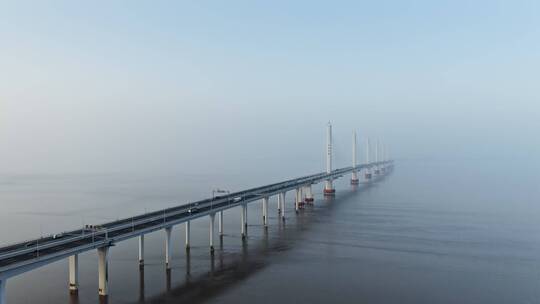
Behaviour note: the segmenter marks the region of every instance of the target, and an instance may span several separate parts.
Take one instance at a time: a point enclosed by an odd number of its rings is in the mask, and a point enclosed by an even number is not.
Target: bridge
[[[357,166],[357,150],[356,132],[353,133],[352,166],[332,170],[332,127],[329,122],[327,129],[326,171],[310,175],[232,193],[218,190],[218,196],[136,216],[97,225],[86,225],[80,229],[56,234],[7,246],[0,248],[0,304],[5,304],[6,282],[10,278],[63,259],[69,259],[69,289],[71,293],[77,293],[79,288],[78,277],[78,254],[97,249],[98,259],[99,298],[106,299],[108,294],[108,250],[117,243],[132,238],[139,238],[139,267],[144,267],[144,235],[160,230],[165,230],[165,267],[169,270],[171,259],[171,234],[173,226],[185,224],[185,247],[189,252],[190,244],[190,222],[198,218],[209,217],[209,242],[210,254],[214,253],[215,218],[218,214],[218,228],[220,237],[223,236],[223,210],[239,207],[241,216],[240,226],[242,239],[247,237],[247,203],[262,202],[262,220],[264,227],[268,227],[269,199],[277,195],[277,207],[280,220],[285,221],[285,198],[287,192],[294,191],[294,209],[299,213],[305,204],[314,204],[312,185],[324,182],[324,195],[335,195],[333,181],[347,174],[351,174],[351,185],[359,184],[359,174],[363,173],[364,181],[369,182],[383,176],[392,170],[393,164],[379,147],[378,141],[375,146],[374,161],[370,161],[370,142],[366,141],[366,163]]]

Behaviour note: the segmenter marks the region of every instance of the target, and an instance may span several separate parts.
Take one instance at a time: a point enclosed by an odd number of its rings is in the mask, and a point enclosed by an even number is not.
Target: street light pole
[[[212,198],[211,207],[213,204],[214,199],[215,201],[215,194],[218,193],[226,193],[227,195],[227,205],[231,204],[230,203],[230,191],[221,189],[217,188],[219,189],[214,189],[212,192]],[[223,211],[222,209],[219,213],[219,218],[218,216],[219,222],[219,234],[220,238],[222,238],[224,233],[223,234],[224,229],[223,228],[224,224],[223,217]]]

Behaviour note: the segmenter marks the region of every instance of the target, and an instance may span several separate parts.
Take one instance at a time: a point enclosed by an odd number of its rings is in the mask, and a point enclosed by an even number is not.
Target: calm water
[[[248,219],[248,240],[243,244],[240,238],[239,208],[225,212],[225,236],[212,260],[208,248],[208,219],[199,219],[192,227],[192,251],[188,257],[183,249],[184,226],[173,229],[173,266],[170,272],[164,270],[164,233],[153,233],[146,237],[146,266],[143,274],[137,267],[137,240],[122,242],[110,250],[110,303],[281,303],[307,302],[314,303],[526,303],[540,303],[540,165],[527,163],[400,161],[391,175],[377,183],[351,188],[346,177],[337,183],[337,196],[333,199],[324,199],[318,186],[315,204],[296,215],[293,211],[292,192],[287,195],[287,220],[285,224],[277,222],[276,199],[271,201],[270,226],[266,233],[261,225],[261,204],[250,204]],[[213,185],[224,185],[234,190],[281,179],[268,173],[252,176],[126,176],[122,175],[62,176],[0,176],[0,201],[3,211],[0,217],[0,239],[2,244],[76,227],[84,223],[96,223],[165,207],[173,204],[207,196]],[[69,296],[67,288],[67,261],[62,261],[12,279],[7,283],[8,303],[97,303],[97,257],[94,251],[80,257],[80,292],[77,298]]]

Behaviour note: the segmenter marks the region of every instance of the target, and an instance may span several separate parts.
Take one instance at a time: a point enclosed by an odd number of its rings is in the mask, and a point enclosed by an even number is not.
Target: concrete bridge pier
[[[0,279],[0,304],[6,304],[6,279]]]
[[[299,211],[299,206],[301,199],[301,188],[296,188],[295,197],[295,212],[298,213]]]
[[[166,228],[165,229],[166,236],[165,239],[165,259],[166,269],[168,269],[170,268],[171,256],[171,237],[172,227],[168,227]]]
[[[333,181],[330,179],[329,179],[325,181],[324,195],[330,195],[330,196],[335,194],[335,189],[333,187]]]
[[[241,231],[242,239],[244,240],[246,237],[246,228],[247,224],[246,219],[246,204],[242,204],[241,211]]]
[[[369,137],[366,141],[366,165],[369,165],[370,163],[370,142]],[[366,181],[367,181],[371,180],[372,176],[371,169],[370,167],[367,167],[365,171],[365,177]]]
[[[213,256],[214,252],[214,227],[215,217],[215,213],[212,213],[209,215],[210,219],[210,230],[209,235],[210,251]]]
[[[224,234],[224,218],[223,212],[225,211],[220,211],[219,214],[219,233],[220,239],[222,239]]]
[[[305,187],[306,190],[305,201],[305,202],[310,203],[312,203],[314,200],[313,195],[312,188],[311,184]]]
[[[286,192],[281,192],[283,193],[279,193],[280,200],[279,200],[281,204],[280,210],[281,212],[281,218],[284,222],[285,220],[285,198]]]
[[[280,192],[277,196],[277,203],[278,219],[281,213],[281,194]]]
[[[371,168],[366,168],[365,170],[365,174],[364,176],[366,181],[370,181],[372,179],[372,175]]]
[[[244,223],[246,232],[247,232],[248,222],[248,207],[247,203],[243,206],[245,206],[244,211],[245,215],[244,219]]]
[[[359,181],[357,171],[353,171],[352,173],[351,180],[351,185],[358,185],[359,183]]]
[[[264,197],[263,200],[263,224],[266,229],[268,226],[268,205],[269,199],[268,197]]]
[[[303,186],[298,189],[298,196],[296,200],[297,209],[295,210],[299,211],[298,210],[303,208],[305,200],[305,190]]]
[[[141,270],[144,266],[144,235],[140,235],[139,238],[139,268],[141,268]]]
[[[378,163],[379,161],[379,142],[377,139],[375,146],[375,163]],[[374,171],[374,175],[377,176],[381,173],[380,172],[379,165],[375,165]]]
[[[188,222],[185,222],[185,248],[189,253],[190,247],[190,221],[186,221]]]
[[[69,257],[69,290],[71,294],[76,294],[78,291],[78,255],[76,254]]]
[[[97,248],[98,252],[98,276],[99,294],[100,298],[108,297],[108,257],[109,247]]]

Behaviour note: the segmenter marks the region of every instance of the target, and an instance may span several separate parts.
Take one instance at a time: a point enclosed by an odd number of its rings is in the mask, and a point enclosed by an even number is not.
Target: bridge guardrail
[[[260,194],[254,193],[259,196],[251,198],[246,202],[244,198],[240,201],[227,204],[235,206],[257,200],[261,198],[287,189],[294,188],[306,182],[313,183],[345,174],[353,170],[359,170],[383,164],[388,162],[379,162],[377,163],[360,165],[355,168],[349,167],[337,169],[330,173],[320,173],[263,186],[232,193],[219,199],[221,203],[232,201],[236,197],[264,189],[264,194]],[[138,216],[102,224],[97,226],[107,227],[104,234],[106,234],[127,228],[141,225],[164,218],[164,225],[167,218],[179,215],[187,212],[187,208],[193,204],[200,204],[201,208],[208,204],[213,205],[215,200],[209,199],[205,199],[199,201],[169,208]],[[43,250],[64,244],[81,240],[87,237],[84,233],[85,229],[81,229],[70,232],[81,232],[81,234],[60,240],[39,245],[40,239],[33,240],[28,242],[36,242],[36,247],[26,248],[22,250],[18,249],[13,250],[0,255],[0,260],[6,259],[36,251],[36,255],[39,256],[39,249]],[[155,215],[149,217],[147,215]],[[135,222],[134,218],[138,218]],[[166,212],[169,210],[173,212]],[[8,247],[15,245],[9,245]]]

